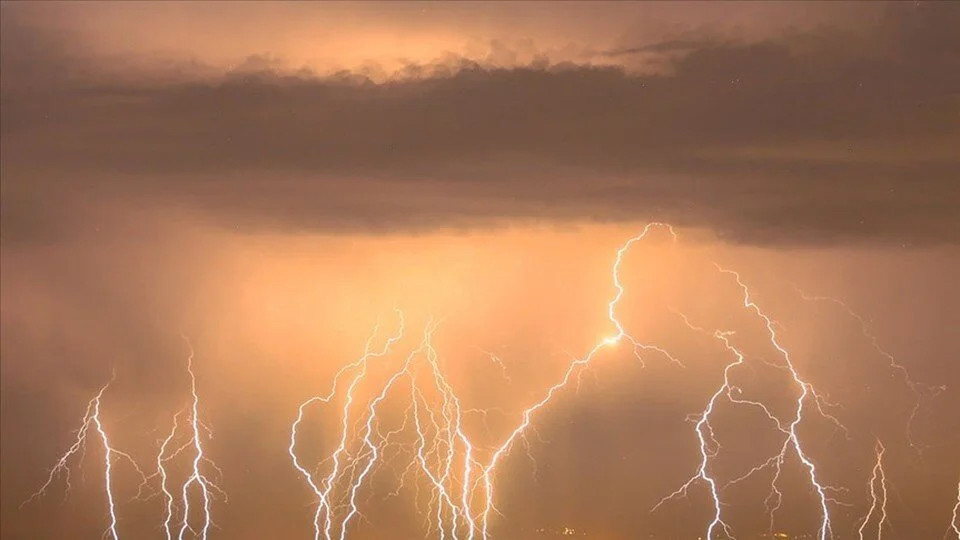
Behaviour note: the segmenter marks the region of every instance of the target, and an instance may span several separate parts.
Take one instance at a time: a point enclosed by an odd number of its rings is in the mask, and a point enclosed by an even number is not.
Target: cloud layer
[[[618,67],[551,63],[547,58],[524,67],[496,68],[469,62],[413,67],[386,82],[375,83],[358,74],[287,73],[256,61],[223,76],[191,77],[183,70],[125,72],[124,77],[95,75],[123,69],[68,54],[69,42],[49,39],[5,16],[3,34],[3,234],[5,241],[53,240],[114,202],[183,206],[221,223],[253,230],[334,231],[387,231],[484,225],[530,219],[551,221],[660,219],[707,229],[735,242],[788,245],[864,241],[906,244],[960,242],[960,50],[960,9],[950,4],[890,7],[880,22],[861,31],[820,29],[750,43],[688,38],[614,52],[619,56],[654,54],[666,68],[657,74],[637,73]]]

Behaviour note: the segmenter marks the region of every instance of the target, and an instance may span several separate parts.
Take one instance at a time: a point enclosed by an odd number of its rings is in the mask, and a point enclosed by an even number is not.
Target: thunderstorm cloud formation
[[[596,52],[594,58],[626,60],[626,65],[553,60],[545,53],[517,66],[453,57],[434,63],[413,63],[377,79],[362,70],[322,73],[276,67],[269,57],[255,57],[223,74],[195,63],[119,69],[132,60],[86,56],[63,35],[37,29],[11,5],[3,20],[3,235],[9,243],[50,240],[81,226],[87,209],[76,200],[115,197],[152,200],[195,210],[220,223],[246,230],[349,231],[484,226],[507,220],[588,221],[665,220],[682,226],[705,227],[734,242],[765,244],[816,244],[865,241],[902,244],[955,243],[960,239],[958,162],[960,98],[960,12],[948,4],[890,5],[858,28],[819,26],[746,41],[724,36],[682,39]]]
[[[960,365],[957,353],[960,298],[960,4],[863,2],[0,2],[0,538],[400,539],[436,538],[530,540],[558,537],[743,540],[782,538],[936,539],[960,536]],[[357,370],[365,348],[388,351]],[[438,484],[462,494],[441,502]]]

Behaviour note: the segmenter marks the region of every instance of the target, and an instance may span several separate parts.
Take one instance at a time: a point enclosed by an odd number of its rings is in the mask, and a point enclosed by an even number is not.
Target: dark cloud
[[[19,201],[56,200],[55,208],[104,197],[185,207],[235,227],[304,230],[387,230],[482,225],[516,219],[577,220],[663,219],[685,225],[707,227],[736,242],[789,244],[864,241],[920,243],[960,241],[960,69],[960,9],[950,4],[894,5],[879,23],[862,32],[823,29],[755,43],[686,41],[640,47],[645,52],[671,54],[668,73],[638,74],[616,67],[540,63],[523,68],[497,69],[471,63],[413,67],[388,82],[374,83],[353,72],[324,76],[279,71],[261,61],[216,79],[92,76],[112,67],[85,64],[5,18],[3,37],[3,237],[54,234],[44,229],[64,214],[57,210],[45,221]]]
[[[674,40],[663,41],[647,45],[614,49],[606,52],[604,54],[612,57],[635,54],[644,53],[683,52],[688,52],[699,48],[711,46],[710,42],[695,40],[674,39]]]

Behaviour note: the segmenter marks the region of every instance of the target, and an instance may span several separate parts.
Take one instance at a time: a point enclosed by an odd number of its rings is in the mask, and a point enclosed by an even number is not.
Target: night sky
[[[180,490],[194,470],[189,425],[198,425],[202,472],[214,481],[209,539],[311,539],[319,498],[296,463],[325,478],[345,432],[344,474],[331,484],[332,538],[375,539],[461,538],[523,540],[568,535],[593,538],[755,539],[777,531],[793,538],[960,539],[960,280],[960,5],[949,3],[603,3],[211,3],[3,2],[0,20],[0,286],[0,423],[0,530],[4,539],[169,538],[156,461],[176,417],[179,454],[167,460],[175,539],[183,519]],[[442,471],[443,455],[451,456],[450,489],[466,491],[458,526],[416,457],[422,443],[433,449],[424,468]],[[85,425],[85,451],[70,455],[69,492],[65,472],[25,505]],[[202,492],[194,482],[184,538],[203,537]],[[108,455],[85,410],[106,383],[98,424],[118,452]],[[303,402],[332,390],[331,400],[308,405],[291,455],[291,427]],[[463,437],[448,443],[434,421],[452,413]],[[111,528],[104,460],[111,462],[116,524]],[[337,374],[365,353],[387,350]],[[190,366],[199,415],[192,415]],[[687,490],[657,506],[692,477]]]

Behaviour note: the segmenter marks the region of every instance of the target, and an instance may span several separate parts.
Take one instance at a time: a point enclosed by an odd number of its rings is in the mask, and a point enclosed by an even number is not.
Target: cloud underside
[[[12,22],[3,26],[3,238],[14,241],[49,241],[76,227],[73,221],[91,219],[89,201],[133,201],[187,207],[219,223],[257,231],[382,232],[480,226],[524,220],[569,221],[665,220],[688,226],[709,228],[730,241],[780,245],[870,241],[901,244],[960,243],[960,36],[960,9],[950,4],[893,7],[877,27],[858,35],[825,30],[749,44],[694,41],[669,58],[669,70],[646,75],[615,67],[546,64],[503,70],[466,63],[453,68],[425,68],[423,74],[377,84],[352,75],[287,74],[267,69],[231,73],[213,80],[120,79],[87,75],[55,47],[36,45],[40,38]]]

